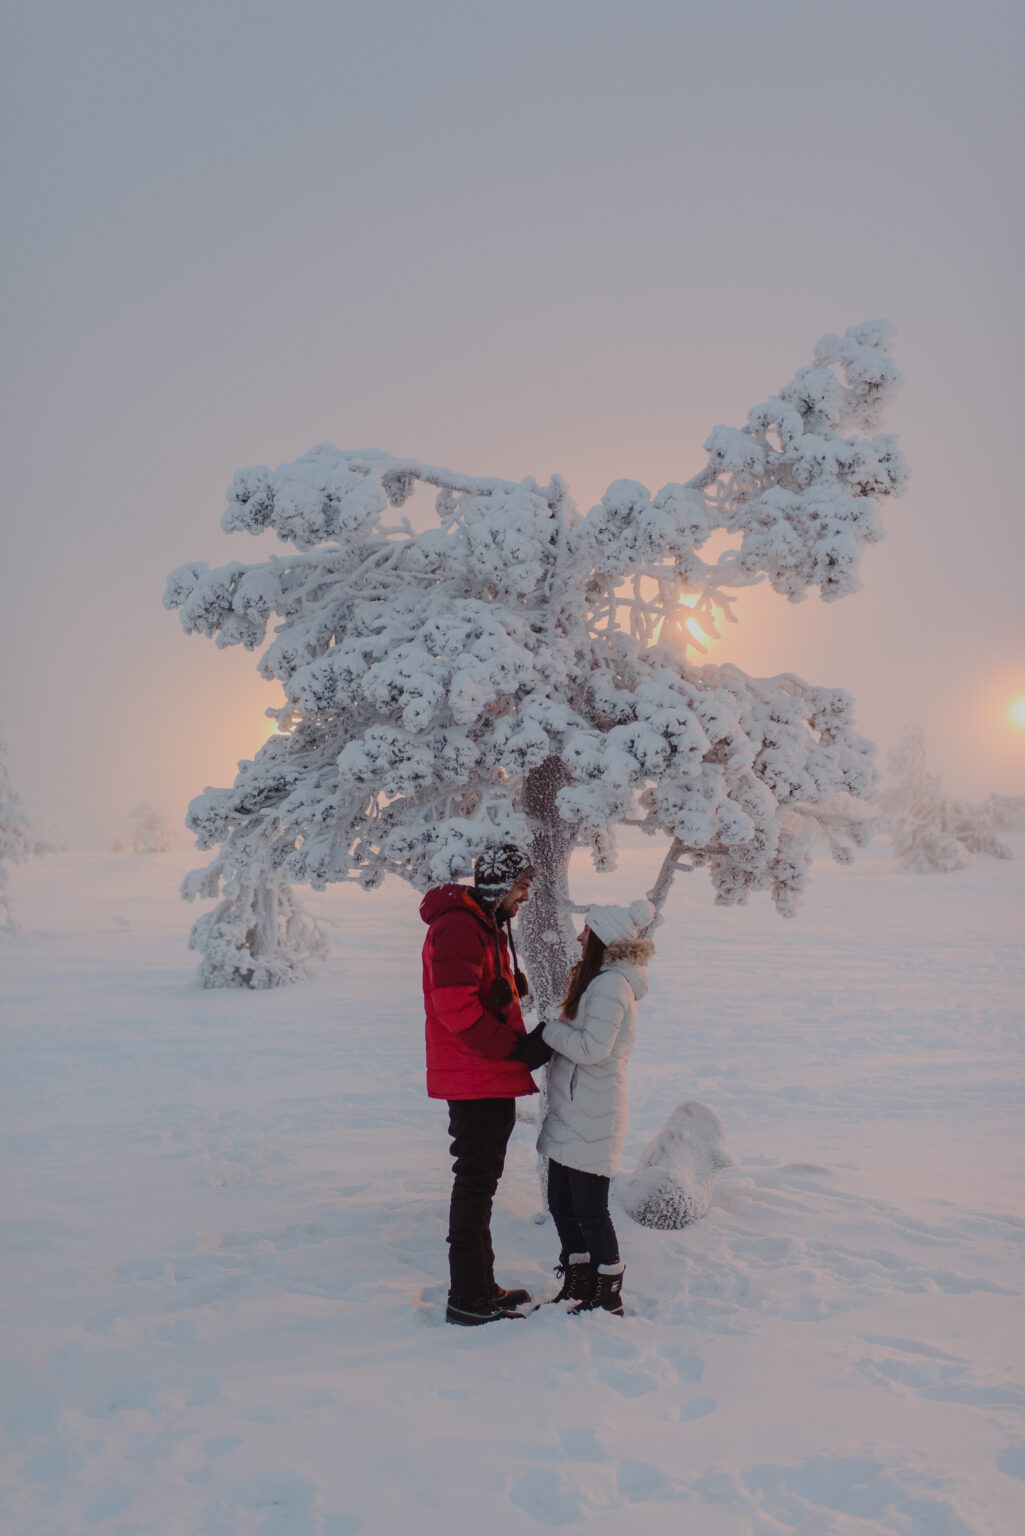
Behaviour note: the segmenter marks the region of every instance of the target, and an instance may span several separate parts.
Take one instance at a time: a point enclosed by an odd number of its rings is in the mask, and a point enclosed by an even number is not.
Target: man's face
[[[531,877],[523,877],[515,882],[498,904],[497,915],[503,918],[511,918],[515,916],[520,906],[530,900],[530,893]]]

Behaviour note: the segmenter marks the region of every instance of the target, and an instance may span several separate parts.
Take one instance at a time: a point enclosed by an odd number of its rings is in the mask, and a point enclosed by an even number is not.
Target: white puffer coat
[[[548,1109],[538,1137],[537,1150],[569,1168],[611,1177],[617,1172],[627,1124],[626,1067],[636,1033],[637,1002],[648,993],[647,963],[654,946],[646,939],[616,941],[607,947],[604,966],[580,998],[576,1020],[549,1021],[542,1036],[555,1052],[548,1067]]]

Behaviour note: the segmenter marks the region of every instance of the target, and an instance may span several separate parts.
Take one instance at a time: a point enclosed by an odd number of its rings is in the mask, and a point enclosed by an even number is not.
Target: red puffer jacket
[[[481,908],[468,887],[451,884],[434,889],[425,896],[419,912],[429,931],[423,948],[423,982],[426,1016],[427,1089],[429,1097],[446,1099],[511,1098],[537,1092],[526,1065],[508,1058],[517,1038],[525,1033],[505,934]],[[492,1011],[492,985],[499,973],[506,978],[514,996],[503,1016]]]

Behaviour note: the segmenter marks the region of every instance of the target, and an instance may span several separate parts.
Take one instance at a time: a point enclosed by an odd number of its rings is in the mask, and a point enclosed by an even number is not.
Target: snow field
[[[200,992],[182,939],[192,914],[175,896],[190,855],[63,855],[14,871],[13,893],[24,936],[5,945],[5,1500],[11,1536],[371,1536],[398,1531],[530,1533],[540,1526],[579,1525],[598,1536],[683,1530],[702,1536],[1012,1536],[1025,1524],[1025,1394],[1020,1371],[1023,1220],[1019,1155],[1022,863],[983,863],[934,879],[901,874],[871,855],[849,870],[818,865],[804,913],[787,924],[763,901],[739,912],[713,909],[704,876],[679,880],[638,1019],[625,1173],[680,1099],[699,1099],[722,1117],[735,1166],[719,1175],[709,1216],[678,1233],[641,1229],[612,1201],[627,1268],[624,1321],[542,1309],[524,1321],[462,1331],[443,1324],[448,1167],[445,1108],[424,1098],[416,897],[396,884],[370,895],[339,887],[310,900],[334,947],[313,983],[266,993]],[[515,1130],[493,1224],[500,1279],[551,1295],[556,1244],[551,1223],[539,1225],[532,1125]],[[652,844],[626,849],[616,876],[580,874],[584,897],[632,899],[650,883]]]

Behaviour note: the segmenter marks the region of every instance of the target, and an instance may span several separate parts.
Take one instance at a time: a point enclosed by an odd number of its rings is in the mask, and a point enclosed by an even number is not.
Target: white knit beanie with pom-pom
[[[643,898],[633,902],[628,908],[616,905],[602,905],[593,907],[587,912],[586,925],[605,945],[618,941],[637,939],[642,930],[648,927],[655,917],[655,910],[651,903]]]

